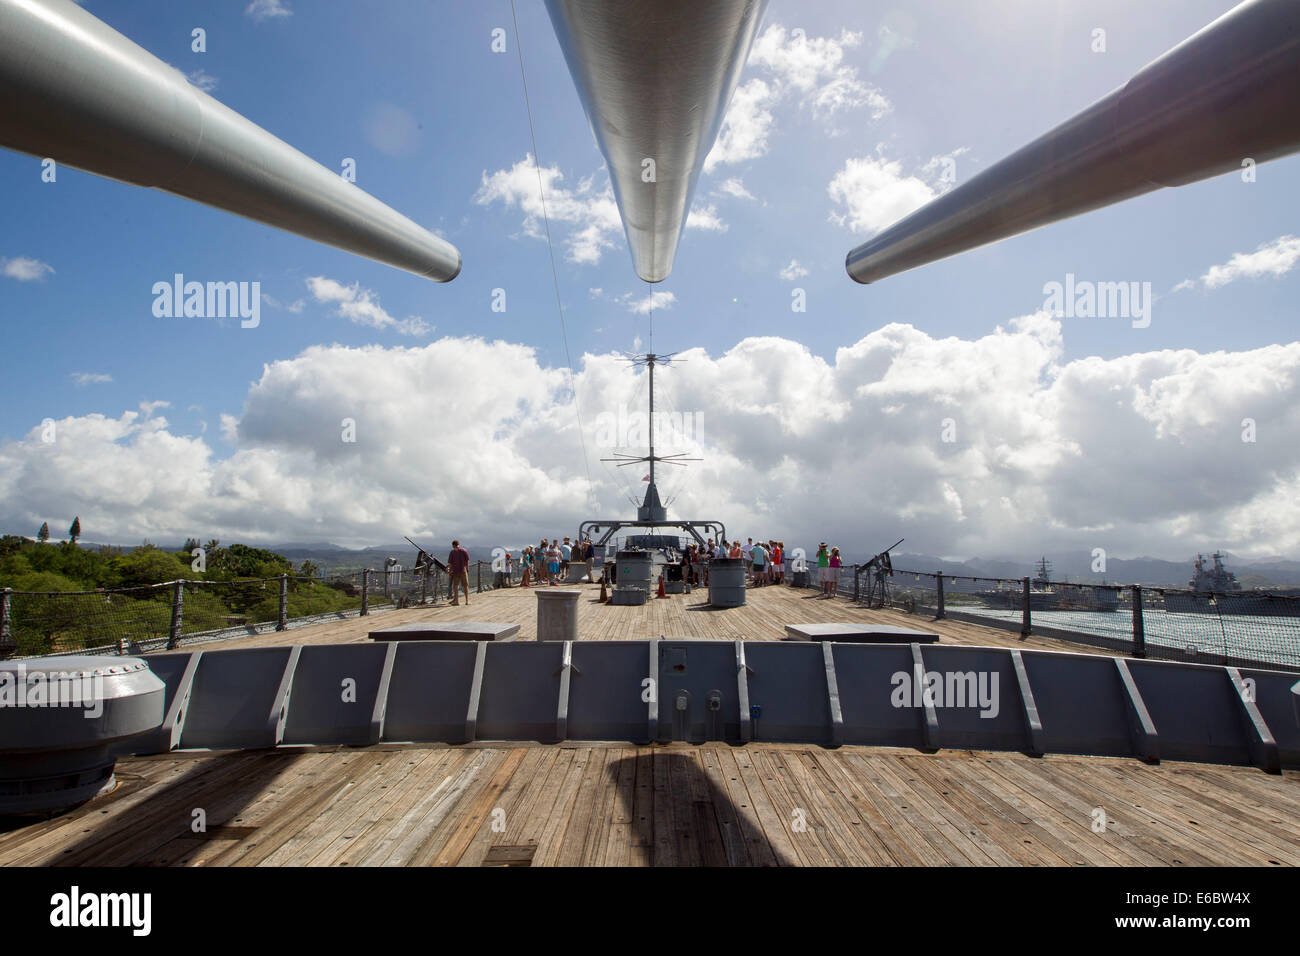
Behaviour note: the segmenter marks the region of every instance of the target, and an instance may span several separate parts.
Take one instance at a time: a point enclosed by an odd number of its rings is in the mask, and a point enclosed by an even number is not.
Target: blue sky
[[[0,515],[8,532],[69,511],[92,512],[105,538],[166,537],[201,524],[220,537],[380,541],[414,530],[442,536],[450,515],[466,515],[471,537],[526,540],[584,517],[584,499],[616,511],[616,487],[584,495],[585,476],[607,480],[590,446],[585,470],[567,404],[520,406],[554,385],[565,361],[547,251],[520,191],[536,173],[519,165],[531,152],[509,3],[287,1],[266,4],[86,0],[84,7],[238,111],[332,170],[354,157],[358,186],[457,245],[465,262],[459,278],[441,285],[179,198],[66,169],[44,184],[37,158],[0,150],[5,215],[0,220],[0,304],[8,362],[0,425]],[[927,451],[872,460],[834,452],[845,438],[789,433],[802,458],[785,466],[761,419],[727,424],[727,441],[701,449],[721,470],[700,472],[701,484],[733,481],[762,491],[719,495],[682,483],[683,505],[736,512],[747,531],[820,534],[790,503],[829,472],[845,503],[900,460],[927,477],[935,501],[961,499],[954,513],[930,508],[920,533],[933,552],[989,555],[1045,543],[1086,546],[1103,519],[1028,520],[1014,533],[989,509],[1000,479],[1016,492],[1016,512],[1060,517],[1072,509],[1052,498],[1112,480],[1141,488],[1097,494],[1096,506],[1152,522],[1113,537],[1116,551],[1178,556],[1203,545],[1300,554],[1300,524],[1273,505],[1297,480],[1295,457],[1228,459],[1191,431],[1215,417],[1231,433],[1242,416],[1233,397],[1186,394],[1200,382],[1277,375],[1282,399],[1264,443],[1290,434],[1294,354],[1255,351],[1293,344],[1297,276],[1290,244],[1300,197],[1300,158],[1260,165],[1256,183],[1232,175],[1146,196],[862,287],[845,276],[843,258],[897,197],[940,188],[931,160],[953,155],[959,183],[1126,81],[1142,66],[1231,7],[1221,0],[1055,2],[771,3],[762,25],[770,57],[749,63],[739,83],[765,82],[766,141],[700,177],[693,220],[715,227],[685,229],[672,276],[652,289],[675,298],[654,314],[654,345],[661,351],[696,349],[722,382],[748,381],[769,403],[818,413],[843,398],[841,382],[822,396],[782,377],[782,348],[815,371],[838,366],[837,353],[898,322],[927,350],[982,341],[980,373],[991,383],[1007,376],[1024,342],[1008,344],[1003,365],[989,336],[1043,307],[1043,284],[1065,278],[1150,282],[1157,297],[1148,329],[1121,319],[1067,319],[1025,337],[1050,342],[1035,378],[1046,391],[1063,365],[1085,374],[1094,356],[1111,374],[1155,353],[1182,371],[1159,387],[1137,370],[1117,384],[1160,440],[1179,439],[1166,465],[1126,477],[1114,469],[1162,451],[1140,440],[1112,465],[1079,458],[1073,472],[1020,470],[975,489],[926,471]],[[634,275],[622,232],[599,231],[607,176],[542,3],[518,0],[518,20],[541,162],[554,195],[552,227],[572,360],[599,395],[616,386],[583,360],[645,345],[648,320],[628,307],[652,291]],[[518,473],[515,491],[469,484],[440,498],[384,454],[330,481],[318,465],[332,454],[300,442],[304,420],[336,380],[306,369],[317,355],[339,358],[336,375],[367,374],[365,403],[384,390],[386,454],[481,456],[455,472]],[[201,280],[258,280],[267,299],[256,330],[228,320],[154,318],[152,284],[177,272]],[[44,478],[28,452],[41,421],[119,420],[138,412],[111,437],[102,485],[61,459]],[[980,432],[982,462],[1037,459],[1088,442],[1070,432],[1059,388],[1037,412],[1046,424]],[[481,367],[446,356],[469,380],[384,374],[384,357],[482,337]],[[901,486],[885,511],[850,532],[865,539],[920,520]],[[143,488],[135,475],[162,443],[175,442],[176,485]],[[343,521],[344,486],[390,482],[382,506]],[[678,397],[729,422],[703,381],[684,386]],[[824,58],[803,75],[793,32],[801,28]],[[353,319],[316,293],[355,287]],[[594,223],[602,243],[574,262],[574,237]],[[478,417],[482,431],[442,433],[445,414]],[[314,518],[260,483],[300,488]],[[528,354],[515,378],[487,344]],[[868,444],[880,407],[847,419]],[[1188,482],[1198,487],[1184,505],[1148,511]],[[870,167],[878,193],[844,175],[854,162]],[[1210,269],[1264,248],[1266,253],[1203,282]],[[816,97],[835,83],[848,102],[835,110]],[[998,406],[1034,405],[1033,383]],[[458,412],[448,392],[469,388],[478,398]],[[1220,351],[1239,358],[1196,371],[1195,362]],[[495,27],[508,31],[507,55],[489,49]],[[191,52],[192,28],[206,29],[207,53]],[[791,313],[792,288],[805,289],[807,313]],[[400,322],[417,317],[431,332],[402,335]],[[224,495],[241,498],[230,513],[204,504]],[[1157,414],[1142,405],[1176,393],[1180,398]],[[555,416],[551,437],[521,433]],[[507,311],[491,310],[493,289],[506,289]],[[1091,50],[1096,27],[1106,30],[1106,52]],[[499,423],[480,421],[491,408],[509,411]],[[97,461],[88,434],[78,460]],[[1231,514],[1243,493],[1257,510]],[[364,370],[347,363],[369,346]]]

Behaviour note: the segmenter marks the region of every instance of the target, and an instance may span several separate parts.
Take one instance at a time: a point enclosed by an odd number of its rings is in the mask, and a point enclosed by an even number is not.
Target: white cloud
[[[887,98],[877,89],[859,79],[855,68],[844,64],[844,50],[859,46],[863,34],[842,30],[838,39],[826,37],[808,37],[804,31],[796,29],[787,34],[783,27],[773,24],[754,43],[749,62],[770,71],[802,97],[802,105],[810,108],[815,118],[828,117],[841,110],[867,106],[873,119],[879,119],[892,108]]]
[[[969,152],[969,147],[962,146],[948,153],[932,157],[921,167],[923,172],[939,194],[943,193],[954,187],[959,179],[963,178],[957,162],[958,157]]]
[[[667,291],[653,291],[642,299],[630,300],[630,293],[620,298],[627,303],[629,311],[640,314],[646,314],[653,310],[662,310],[670,307],[677,301],[674,293]]]
[[[599,287],[589,287],[588,292],[589,298],[594,299],[602,298],[603,293],[603,289]]]
[[[256,21],[261,21],[272,18],[278,18],[291,16],[292,12],[288,7],[285,0],[252,0],[246,8],[245,13]]]
[[[774,110],[783,100],[797,98],[800,106],[810,111],[816,120],[830,120],[843,111],[866,106],[872,118],[877,120],[893,109],[889,100],[879,89],[859,79],[856,68],[845,64],[845,51],[861,43],[861,34],[843,30],[838,38],[808,37],[802,29],[788,31],[773,23],[756,39],[746,66],[763,71],[765,78],[753,77],[737,88],[726,113],[717,141],[704,162],[705,172],[725,163],[737,163],[764,155],[768,149],[768,139],[775,126]]]
[[[43,279],[46,275],[54,274],[55,270],[48,264],[33,258],[19,256],[12,259],[7,259],[0,257],[0,274],[21,281],[34,281]]]
[[[1112,555],[1182,556],[1216,546],[1259,557],[1300,551],[1300,342],[1239,352],[1168,350],[1065,362],[1060,321],[1035,313],[975,339],[935,338],[907,324],[891,323],[823,359],[789,338],[749,337],[719,355],[693,348],[655,380],[666,409],[704,413],[702,437],[662,453],[700,451],[701,464],[665,472],[663,494],[678,497],[671,514],[722,518],[737,536],[777,537],[806,548],[833,533],[837,544],[863,556],[904,535],[912,551],[957,555],[1105,548]],[[58,421],[58,442],[42,443],[39,424],[17,440],[0,442],[0,525],[38,527],[41,516],[77,510],[89,535],[122,542],[209,536],[254,543],[326,539],[352,545],[390,540],[399,532],[489,544],[562,533],[592,513],[627,513],[626,488],[638,478],[597,464],[599,416],[644,403],[644,372],[633,374],[619,354],[582,355],[575,380],[596,498],[590,502],[567,369],[543,365],[530,347],[473,338],[446,338],[415,348],[318,346],[265,366],[237,414],[221,416],[221,432],[234,451],[223,458],[200,436],[177,436],[152,403],[120,415],[70,416]],[[444,412],[411,424],[410,395],[426,394],[433,381]],[[1241,442],[1241,420],[1257,421],[1258,442]],[[340,440],[344,417],[356,421],[356,443]],[[871,509],[831,505],[860,499],[867,481]],[[956,442],[941,440],[947,417],[955,421]],[[758,485],[737,475],[762,475]]]
[[[611,187],[607,182],[603,190],[597,191],[591,178],[581,180],[576,190],[569,190],[559,185],[564,179],[557,166],[541,168],[546,215],[554,231],[557,223],[566,223],[572,230],[567,240],[567,259],[575,263],[592,264],[599,262],[604,250],[613,247],[616,238],[622,231],[622,225]],[[543,205],[538,182],[538,168],[532,155],[528,154],[509,169],[482,174],[481,185],[474,198],[476,203],[484,205],[499,201],[510,207],[517,207],[525,213],[524,232],[531,237],[544,239]]]
[[[1213,266],[1198,280],[1207,289],[1215,289],[1242,278],[1258,278],[1264,276],[1280,277],[1293,269],[1300,261],[1300,237],[1287,235],[1262,244],[1252,253],[1235,253],[1227,263]],[[1197,280],[1189,279],[1178,284],[1173,291],[1197,287]]]
[[[778,90],[761,79],[755,78],[740,85],[734,93],[715,144],[706,157],[704,167],[706,173],[721,164],[737,163],[762,156],[768,151],[768,138],[775,124],[772,109],[779,96]]]
[[[802,266],[796,259],[792,259],[791,262],[780,270],[779,274],[782,279],[788,281],[792,281],[809,274],[807,269]]]
[[[217,78],[206,73],[201,67],[190,72],[186,77],[189,82],[197,88],[206,93],[210,93],[215,90],[219,82]]]
[[[855,232],[873,234],[901,219],[935,197],[937,193],[923,179],[903,174],[901,163],[880,158],[863,157],[849,159],[828,185],[828,194],[837,207],[844,206],[844,212],[831,211],[830,220],[846,226]]]
[[[404,335],[424,335],[432,332],[433,328],[416,315],[399,321],[381,307],[374,292],[360,287],[358,283],[346,286],[336,280],[320,276],[307,278],[306,283],[310,292],[317,302],[335,305],[335,313],[358,324],[380,329],[392,329]]]
[[[714,204],[703,204],[698,202],[693,204],[686,222],[686,229],[696,229],[704,231],[725,232],[730,228],[720,217]]]
[[[113,380],[111,375],[100,373],[89,373],[80,372],[76,373],[72,373],[72,378],[75,384],[79,386],[83,386],[94,384],[111,383]]]
[[[756,200],[756,197],[746,189],[741,179],[737,178],[729,178],[721,183],[718,187],[716,191],[736,198]]]

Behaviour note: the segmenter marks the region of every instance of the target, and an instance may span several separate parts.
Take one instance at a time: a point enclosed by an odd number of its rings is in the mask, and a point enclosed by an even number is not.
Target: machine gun
[[[417,574],[422,573],[426,573],[432,569],[436,568],[446,574],[448,570],[444,564],[423,549],[408,537],[403,536],[405,540],[417,549],[417,558],[414,570]]]
[[[906,539],[901,539],[893,545],[869,559],[865,564],[859,566],[860,571],[864,571],[869,575],[865,602],[867,606],[884,607],[888,602],[888,588],[887,579],[893,575],[893,571],[890,551],[898,547]]]

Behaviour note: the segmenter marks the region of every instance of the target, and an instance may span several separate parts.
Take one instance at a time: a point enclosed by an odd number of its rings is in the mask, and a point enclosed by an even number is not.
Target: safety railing
[[[882,577],[874,567],[851,566],[838,569],[836,596],[856,604],[956,620],[1095,646],[1134,656],[1242,666],[1269,666],[1300,670],[1300,597],[1251,591],[1216,593],[1144,586],[1055,582],[1037,585],[1029,578],[1014,579],[965,576],[897,569]],[[787,583],[822,590],[818,568],[810,565],[803,574],[787,572]]]
[[[328,580],[284,574],[277,577],[223,581],[180,580],[147,586],[87,591],[29,592],[0,588],[0,657],[26,657],[65,654],[133,654],[275,630],[287,630],[321,622],[447,600],[450,588],[449,576],[436,569],[425,572],[368,569],[331,576]],[[480,593],[501,584],[488,561],[469,566],[469,586]]]

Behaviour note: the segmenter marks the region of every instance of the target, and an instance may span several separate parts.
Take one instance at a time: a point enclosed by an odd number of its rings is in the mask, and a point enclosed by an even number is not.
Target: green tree
[[[76,516],[69,530],[69,542],[75,545],[77,540],[81,535],[81,528],[79,520],[79,516]]]
[[[175,555],[151,546],[138,548],[128,554],[113,559],[110,563],[122,587],[136,587],[159,584],[174,580],[194,576],[188,564]]]
[[[240,578],[270,578],[293,570],[289,560],[276,553],[240,544],[233,544],[208,555],[207,560],[210,580],[228,580]]]
[[[186,539],[183,549],[184,553],[188,554],[192,554],[193,550],[200,547],[198,540],[192,537]]]
[[[43,544],[47,542],[50,534],[48,526],[48,522],[43,522],[38,532],[37,540]]]

